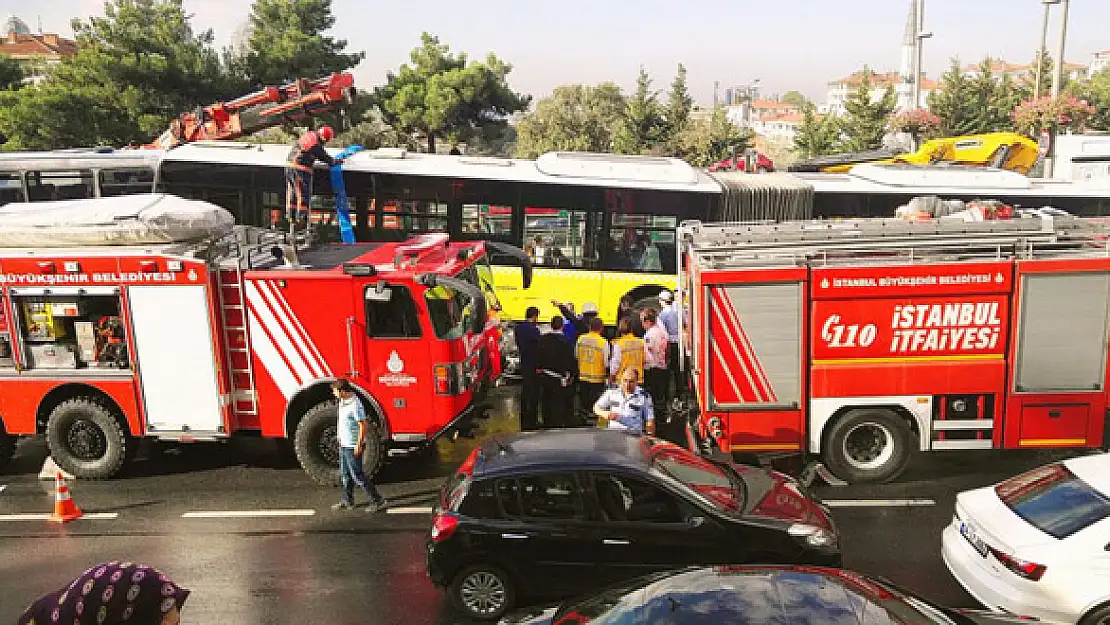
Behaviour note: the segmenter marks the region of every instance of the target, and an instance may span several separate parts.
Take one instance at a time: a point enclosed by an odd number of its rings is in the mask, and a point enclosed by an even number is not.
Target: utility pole
[[[1052,87],[1052,97],[1055,98],[1059,96],[1060,89],[1062,84],[1065,60],[1065,52],[1067,28],[1069,8],[1069,0],[1062,0],[1062,13],[1058,46],[1056,60],[1055,58],[1054,77]]]
[[[921,94],[921,82],[923,51],[923,40],[921,36],[924,29],[924,0],[916,0],[916,9],[915,11],[917,22],[915,26],[914,45],[915,59],[913,65],[912,100],[911,109],[915,109],[920,108]]]
[[[1039,99],[1044,78],[1042,75],[1043,71],[1043,61],[1047,53],[1047,42],[1050,13],[1052,5],[1059,4],[1060,0],[1041,0],[1044,8],[1041,39],[1037,59],[1037,65],[1035,69],[1034,100]]]

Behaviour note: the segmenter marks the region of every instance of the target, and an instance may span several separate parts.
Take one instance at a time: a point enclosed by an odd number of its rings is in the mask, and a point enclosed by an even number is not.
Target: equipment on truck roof
[[[1010,132],[984,134],[942,138],[925,141],[917,151],[910,153],[901,153],[887,149],[823,156],[795,163],[787,169],[792,172],[813,172],[842,173],[861,163],[883,164],[888,163],[900,163],[937,166],[947,164],[992,167],[1015,171],[1024,174],[1028,173],[1036,163],[1039,157],[1037,142],[1022,135]]]

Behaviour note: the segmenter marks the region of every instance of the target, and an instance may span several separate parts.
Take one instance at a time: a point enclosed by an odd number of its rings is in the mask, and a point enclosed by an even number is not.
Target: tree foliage
[[[658,92],[651,89],[652,80],[641,65],[637,81],[637,91],[627,98],[623,118],[615,137],[613,148],[615,152],[623,154],[647,154],[660,149],[668,133],[667,124],[663,108],[658,100]]]
[[[841,122],[842,141],[840,148],[844,151],[851,152],[873,150],[882,147],[889,117],[896,107],[896,96],[893,88],[888,87],[880,97],[872,98],[873,73],[869,69],[865,69],[856,88],[845,101],[846,116]]]
[[[730,157],[733,152],[739,154],[752,145],[753,133],[738,127],[729,120],[723,106],[718,105],[713,110],[709,118],[691,122],[675,139],[677,149],[674,155],[684,159],[692,165],[699,167],[705,167],[711,164]]]
[[[346,53],[347,41],[336,39],[325,34],[337,21],[332,13],[331,0],[254,0],[249,19],[249,37],[245,54],[238,63],[252,85],[259,86],[285,83],[300,78],[315,78],[355,67],[365,56],[364,52]]]
[[[1084,82],[1073,84],[1069,90],[1074,95],[1092,106],[1094,110],[1087,123],[1088,128],[1099,131],[1110,131],[1110,69],[1105,69]]]
[[[1013,130],[1012,111],[1025,97],[1025,88],[1017,85],[1008,73],[997,77],[992,70],[993,59],[987,58],[980,63],[977,74],[971,81],[972,99],[971,98],[972,112],[970,134],[987,133]]]
[[[42,84],[0,95],[0,129],[9,139],[6,149],[46,149],[98,144],[124,144],[145,142],[158,135],[177,114],[237,92],[242,84],[229,75],[218,54],[212,49],[212,32],[194,33],[180,0],[108,0],[102,17],[73,21],[79,50],[75,56],[51,68]]]
[[[838,119],[832,116],[820,116],[812,103],[806,102],[802,108],[803,118],[795,137],[794,147],[803,158],[810,158],[832,154],[836,152],[839,144],[841,131]]]
[[[942,75],[940,87],[929,94],[927,101],[929,109],[940,119],[941,133],[947,136],[960,136],[978,132],[974,86],[971,79],[965,74],[958,58],[953,58],[949,69]]]
[[[572,151],[605,152],[612,151],[615,136],[624,119],[625,101],[620,89],[616,84],[609,82],[595,86],[571,85],[557,87],[551,95],[538,101],[535,110],[522,116],[516,127],[517,137],[515,152],[521,158],[534,158],[547,151]]]
[[[680,63],[670,89],[664,114],[667,126],[668,141],[672,141],[678,135],[688,126],[690,114],[693,108],[693,100],[689,93],[687,82],[687,71],[684,65]]]
[[[18,61],[7,56],[0,56],[0,90],[6,90],[21,87],[26,77],[26,72],[22,64]]]
[[[1096,112],[1094,107],[1070,94],[1065,94],[1055,98],[1048,96],[1024,102],[1013,111],[1013,119],[1019,130],[1029,135],[1033,135],[1044,129],[1057,133],[1064,130],[1079,131],[1084,129],[1089,118]]]
[[[796,107],[801,112],[810,101],[805,95],[800,92],[795,90],[791,90],[782,95],[781,101]]]
[[[483,62],[470,61],[465,53],[452,54],[448,46],[440,43],[437,37],[423,32],[421,45],[410,53],[410,63],[403,64],[397,73],[388,74],[386,84],[376,90],[375,97],[385,121],[398,130],[410,134],[419,134],[426,137],[429,152],[435,152],[436,138],[443,137],[454,143],[465,141],[490,127],[504,128],[510,115],[527,109],[531,97],[513,92],[508,85],[507,77],[513,67],[490,53]]]

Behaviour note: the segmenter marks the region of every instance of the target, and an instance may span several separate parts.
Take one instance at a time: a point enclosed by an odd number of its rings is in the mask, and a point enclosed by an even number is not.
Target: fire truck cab
[[[11,458],[14,438],[44,433],[53,459],[64,469],[84,479],[116,476],[143,438],[185,442],[224,440],[237,434],[290,440],[303,467],[317,482],[337,482],[336,403],[329,384],[341,376],[352,381],[372,423],[364,461],[368,474],[375,472],[390,451],[420,448],[445,435],[467,432],[487,409],[482,396],[501,373],[499,309],[487,256],[487,241],[450,242],[445,235],[423,235],[401,243],[301,246],[291,255],[287,237],[277,232],[238,226],[221,236],[185,242],[67,247],[0,247],[0,466]],[[505,245],[497,251],[521,257],[527,287],[530,270],[524,252]],[[70,202],[135,202],[130,197]],[[150,201],[192,202],[155,194]]]
[[[697,405],[689,427],[691,445],[702,452],[744,454],[814,453],[835,476],[852,483],[891,481],[900,474],[916,451],[1039,448],[1098,448],[1106,443],[1108,330],[1110,326],[1110,227],[1103,221],[1047,215],[977,223],[941,220],[917,223],[888,219],[760,224],[683,224],[679,231],[683,307],[681,340]]]

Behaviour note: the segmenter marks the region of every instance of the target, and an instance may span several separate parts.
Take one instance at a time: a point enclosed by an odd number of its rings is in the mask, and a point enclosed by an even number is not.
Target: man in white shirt
[[[606,390],[594,405],[593,409],[599,420],[599,424],[611,429],[631,430],[640,434],[655,435],[654,413],[651,398],[638,386],[639,370],[635,368],[626,368],[619,379],[619,387]]]
[[[651,396],[653,404],[660,407],[658,411],[666,412],[669,383],[669,372],[667,367],[668,347],[669,343],[667,332],[658,322],[656,310],[649,308],[642,313],[641,318],[646,331],[644,336],[645,350],[644,373],[644,385],[647,391]],[[660,419],[665,423],[669,422],[661,413]]]
[[[679,360],[680,356],[678,343],[679,317],[678,303],[674,301],[675,297],[670,291],[664,290],[659,293],[659,299],[662,306],[658,318],[659,324],[665,328],[668,336],[668,367],[674,382],[674,393],[676,398],[681,397],[686,390],[686,384]]]

